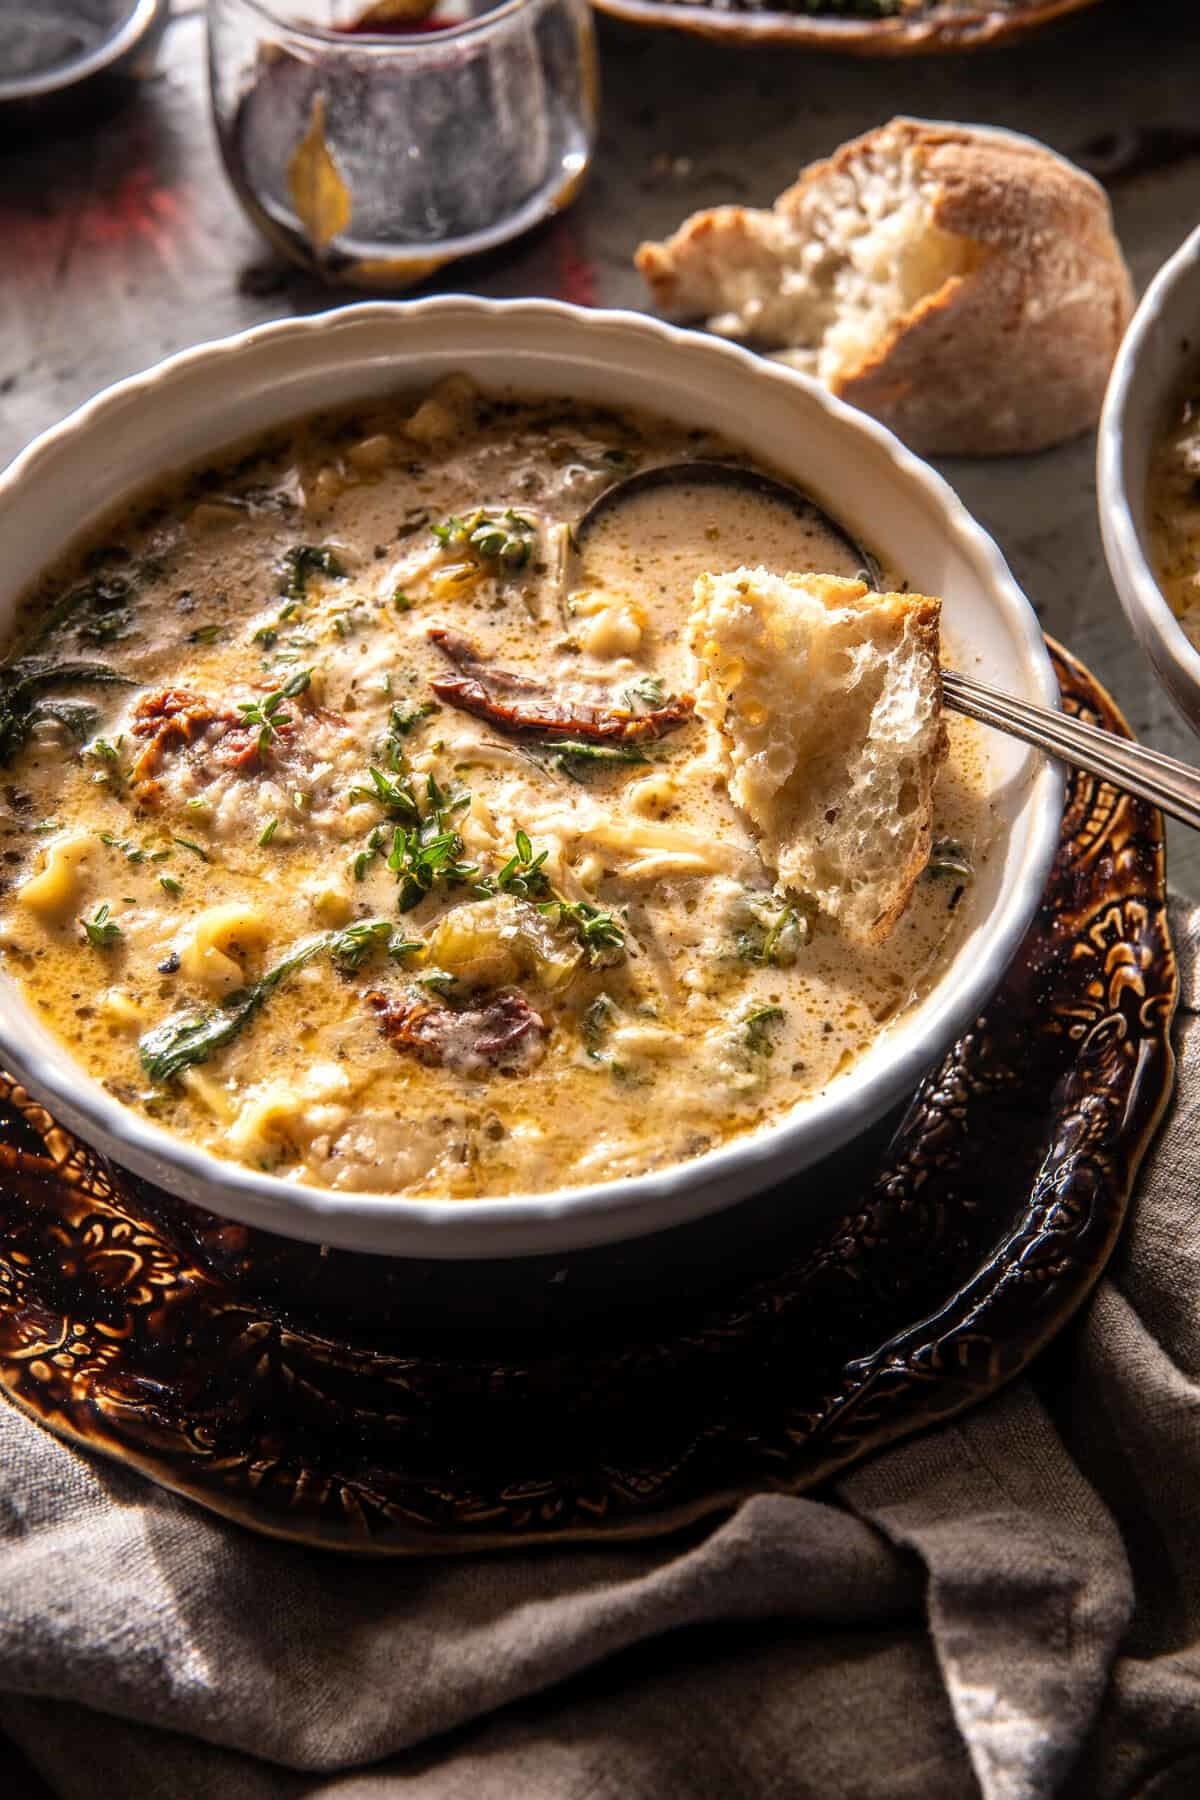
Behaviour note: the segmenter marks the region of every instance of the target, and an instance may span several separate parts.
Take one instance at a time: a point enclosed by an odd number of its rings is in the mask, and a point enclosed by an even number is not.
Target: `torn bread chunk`
[[[1133,289],[1103,189],[1085,172],[1032,139],[996,129],[897,118],[806,168],[769,211],[726,205],[692,215],[667,241],[643,243],[635,258],[659,309],[675,318],[704,320],[709,330],[774,354],[888,425],[916,449],[933,454],[990,454],[1032,451],[1065,440],[1096,423],[1113,357],[1133,308]]]
[[[764,568],[699,577],[688,634],[697,665],[696,710],[709,724],[731,797],[757,832],[759,853],[787,892],[812,898],[857,943],[884,941],[900,917],[931,850],[933,781],[946,752],[939,659],[940,600],[920,595],[870,592],[863,582],[821,575],[774,576]]]

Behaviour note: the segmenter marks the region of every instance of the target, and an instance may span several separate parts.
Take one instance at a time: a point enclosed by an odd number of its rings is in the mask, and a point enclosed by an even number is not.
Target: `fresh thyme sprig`
[[[306,598],[308,580],[313,573],[320,573],[335,579],[344,579],[346,572],[335,551],[326,546],[300,545],[289,550],[284,558],[281,593],[289,599],[294,601]]]
[[[277,735],[278,728],[291,722],[291,715],[282,709],[286,701],[297,697],[309,687],[313,671],[309,668],[296,671],[287,682],[260,701],[238,702],[238,709],[242,716],[242,724],[247,728],[258,728],[258,747],[260,754],[265,752]]]
[[[752,1054],[770,1057],[775,1053],[771,1033],[785,1016],[783,1008],[777,1005],[764,1005],[746,1014],[742,1021],[746,1046]]]
[[[470,805],[471,795],[467,790],[451,797],[444,793],[433,776],[428,775],[426,785],[426,809],[419,817],[419,822],[409,827],[399,824],[395,826],[387,864],[398,880],[398,910],[403,914],[415,908],[436,886],[455,887],[473,882],[479,873],[478,866],[462,861],[463,841],[450,822]]]
[[[397,960],[424,947],[422,940],[408,938],[386,918],[357,922],[334,935],[328,944],[331,959],[342,972],[352,973],[378,951],[384,951],[390,959]]]
[[[650,674],[644,674],[633,681],[623,692],[622,697],[631,711],[651,710],[662,705],[665,697],[664,683],[660,677]]]
[[[453,515],[440,524],[430,526],[431,534],[444,549],[461,549],[478,562],[494,564],[508,570],[522,569],[529,561],[534,546],[535,524],[508,507],[501,516],[481,509],[465,517]]]
[[[110,905],[106,902],[100,905],[91,920],[80,920],[88,942],[95,948],[105,950],[113,949],[123,936],[120,926],[111,918]]]
[[[518,828],[515,835],[516,850],[494,877],[496,890],[529,899],[536,899],[551,891],[549,881],[543,867],[548,857],[548,851],[543,850],[535,855],[529,838],[523,829]]]

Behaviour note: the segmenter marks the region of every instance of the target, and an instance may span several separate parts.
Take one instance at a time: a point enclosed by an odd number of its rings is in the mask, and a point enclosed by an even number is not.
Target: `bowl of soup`
[[[693,706],[689,614],[699,580],[746,567],[851,580],[866,557],[881,587],[942,597],[942,659],[1043,705],[1057,692],[1036,620],[993,545],[941,480],[886,432],[797,375],[729,346],[640,317],[547,303],[438,299],[284,321],[188,352],[111,389],[40,439],[0,478],[8,555],[0,592],[0,1060],[71,1127],[114,1159],[187,1201],[283,1235],[387,1255],[514,1256],[632,1237],[702,1215],[793,1175],[837,1149],[903,1097],[989,997],[1033,916],[1057,841],[1061,774],[1024,746],[947,715],[948,750],[933,791],[934,852],[885,942],[861,942],[772,882]],[[652,471],[691,460],[743,470],[743,486],[656,488]],[[760,485],[782,476],[818,503],[787,515]],[[626,506],[590,512],[617,481],[650,477]]]
[[[1200,727],[1200,228],[1166,262],[1144,294],[1123,341],[1110,377],[1099,430],[1097,484],[1100,523],[1108,566],[1129,623],[1168,695],[1194,729]]]

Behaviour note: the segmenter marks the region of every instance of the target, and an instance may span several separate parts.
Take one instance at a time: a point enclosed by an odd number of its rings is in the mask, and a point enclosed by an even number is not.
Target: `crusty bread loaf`
[[[862,582],[819,575],[776,576],[759,567],[698,579],[689,642],[697,661],[696,707],[714,733],[730,794],[757,832],[762,859],[791,894],[811,897],[855,942],[882,942],[898,920],[930,853],[934,778],[946,751],[939,662],[940,600],[914,594],[872,594]]]
[[[1111,363],[1133,306],[1132,287],[1102,188],[1081,170],[1033,140],[1002,131],[900,118],[841,147],[832,158],[809,166],[768,212],[728,205],[690,217],[666,243],[644,243],[635,258],[659,308],[674,317],[705,320],[710,330],[777,354],[887,424],[923,453],[988,454],[1037,450],[1072,436],[1096,423]]]

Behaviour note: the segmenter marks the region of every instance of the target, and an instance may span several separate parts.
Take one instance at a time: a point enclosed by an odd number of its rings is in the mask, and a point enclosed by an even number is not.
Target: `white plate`
[[[1036,619],[992,541],[971,520],[946,484],[878,425],[834,400],[806,378],[724,343],[637,315],[584,310],[547,302],[438,298],[411,303],[378,303],[272,324],[182,354],[106,392],[35,442],[0,478],[0,638],[8,628],[17,596],[70,539],[143,481],[302,412],[427,383],[449,371],[464,370],[487,386],[643,407],[726,434],[806,487],[925,590],[944,596],[946,637],[959,665],[1028,700],[1055,706],[1058,691]],[[411,1200],[306,1188],[208,1155],[123,1107],[71,1059],[0,971],[0,1060],[82,1137],[161,1186],[221,1214],[289,1236],[376,1253],[441,1257],[512,1256],[633,1237],[713,1211],[804,1168],[841,1146],[904,1096],[989,997],[1033,916],[1057,842],[1063,783],[1055,765],[998,734],[989,740],[989,780],[997,846],[972,889],[969,934],[931,993],[825,1092],[798,1107],[780,1123],[682,1165],[613,1183],[489,1201]],[[804,1205],[799,1183],[786,1203]]]

